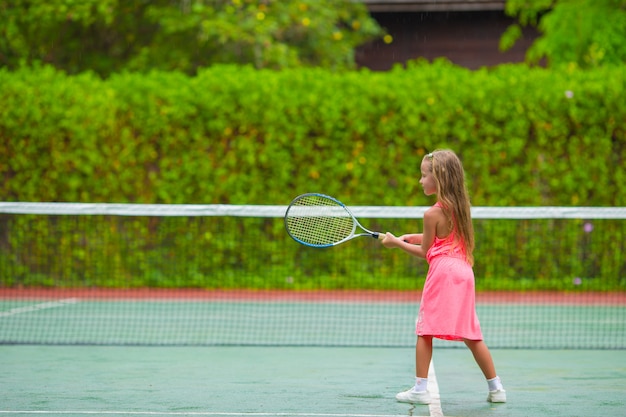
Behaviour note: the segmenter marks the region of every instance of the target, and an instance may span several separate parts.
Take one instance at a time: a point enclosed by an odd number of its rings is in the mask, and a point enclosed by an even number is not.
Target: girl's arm
[[[424,234],[420,233],[418,234],[406,234],[399,237],[399,239],[400,239],[406,242],[414,245],[418,245],[422,243],[423,235]]]
[[[445,222],[445,217],[442,210],[438,207],[432,207],[424,213],[424,230],[422,234],[414,234],[404,235],[399,238],[388,232],[382,242],[385,247],[392,248],[399,248],[410,254],[418,257],[425,258],[428,251],[432,245],[437,231],[437,224],[442,221]]]

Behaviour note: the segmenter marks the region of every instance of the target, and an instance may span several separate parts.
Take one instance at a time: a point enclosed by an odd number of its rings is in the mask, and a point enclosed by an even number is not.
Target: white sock
[[[423,392],[427,391],[428,378],[422,378],[416,377],[416,380],[415,385],[413,389],[414,392]]]
[[[503,388],[503,386],[499,377],[497,375],[495,378],[487,380],[490,392],[491,391],[502,390]]]

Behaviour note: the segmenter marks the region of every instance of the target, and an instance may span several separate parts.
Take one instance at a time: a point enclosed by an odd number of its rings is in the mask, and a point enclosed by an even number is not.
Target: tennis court
[[[352,242],[330,250],[303,249],[285,235],[280,216],[285,207],[236,207],[227,215],[224,207],[149,207],[133,205],[6,204],[0,206],[3,235],[0,240],[0,415],[255,416],[381,417],[386,416],[563,416],[622,415],[626,414],[626,294],[623,290],[625,211],[559,211],[560,220],[545,219],[552,211],[524,214],[525,222],[517,221],[519,210],[508,220],[476,217],[484,254],[503,254],[499,263],[478,266],[477,281],[513,275],[501,289],[482,289],[477,292],[477,310],[486,339],[507,392],[507,404],[486,403],[487,386],[469,351],[462,344],[436,341],[429,385],[435,401],[428,406],[397,403],[394,396],[414,383],[414,322],[418,307],[424,265],[380,250],[375,241]],[[421,213],[372,208],[371,217],[398,216],[404,219],[388,227],[406,231]],[[245,238],[248,230],[263,230],[267,238],[262,245]],[[566,286],[564,290],[526,288],[529,281],[543,285]],[[156,288],[164,283],[178,285],[177,278],[188,287]],[[607,241],[617,246],[605,250]],[[539,275],[555,276],[555,282]],[[494,235],[505,239],[489,241]]]
[[[410,386],[413,366],[413,351],[409,348],[257,347],[165,347],[83,346],[0,346],[2,415],[149,415],[166,416],[185,415],[230,416],[434,416],[566,416],[623,415],[626,408],[623,389],[626,384],[626,355],[624,351],[572,350],[524,350],[494,349],[492,353],[507,388],[508,402],[504,404],[489,404],[485,400],[487,386],[466,349],[436,349],[433,360],[440,396],[438,404],[412,406],[395,402],[394,395]]]
[[[432,371],[440,397],[434,404],[414,407],[395,402],[394,394],[409,387],[414,373],[412,321],[417,305],[401,298],[391,303],[389,294],[356,293],[340,295],[284,294],[236,293],[183,291],[179,300],[171,298],[176,292],[140,291],[134,293],[109,291],[47,291],[48,299],[21,298],[4,290],[1,306],[0,350],[2,406],[0,412],[5,415],[228,415],[307,416],[498,416],[623,414],[626,407],[622,389],[626,384],[626,353],[623,349],[626,335],[625,306],[614,296],[612,305],[574,305],[569,302],[546,305],[537,299],[513,306],[509,296],[497,303],[495,295],[483,296],[478,308],[487,341],[494,341],[493,355],[509,394],[508,404],[487,404],[485,383],[468,350],[449,342],[437,342]],[[558,349],[550,346],[567,345],[568,341],[587,340],[587,349]],[[511,310],[521,319],[513,326],[501,318],[511,316]],[[547,349],[528,348],[542,339]],[[615,347],[610,349],[593,348],[593,342]],[[512,337],[510,328],[525,330]]]

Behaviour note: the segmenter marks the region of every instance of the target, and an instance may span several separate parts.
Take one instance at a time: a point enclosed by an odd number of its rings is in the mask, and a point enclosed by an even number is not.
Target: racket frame
[[[324,248],[336,246],[358,237],[366,237],[368,236],[378,240],[384,239],[384,234],[377,232],[370,231],[362,225],[345,204],[334,197],[319,193],[305,193],[294,198],[287,208],[284,218],[285,227],[289,236],[297,242],[306,246],[318,248]],[[288,223],[289,213],[292,207],[294,207],[296,202],[304,198],[312,196],[330,200],[335,203],[345,211],[353,221],[352,230],[348,236],[336,242],[332,243],[320,244],[305,242],[292,234]],[[356,233],[358,227],[364,232],[361,233]]]

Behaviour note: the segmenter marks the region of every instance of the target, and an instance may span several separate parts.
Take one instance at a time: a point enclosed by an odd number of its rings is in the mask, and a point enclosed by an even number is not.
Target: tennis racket
[[[288,207],[284,219],[287,232],[295,241],[307,246],[321,248],[335,246],[357,237],[368,236],[380,240],[384,239],[385,234],[370,231],[364,228],[345,205],[333,197],[316,193],[308,193],[296,197]]]

